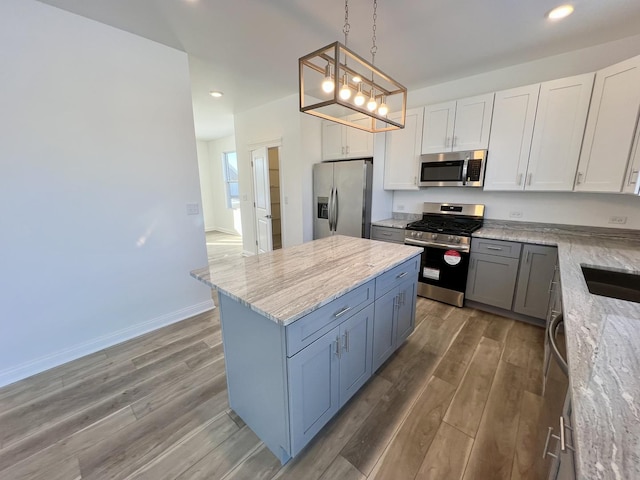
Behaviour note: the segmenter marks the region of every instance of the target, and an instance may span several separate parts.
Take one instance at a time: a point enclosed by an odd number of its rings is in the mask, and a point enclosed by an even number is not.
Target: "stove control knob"
[[[461,238],[460,237],[456,237],[455,239],[455,243],[459,243],[458,244],[461,242]]]
[[[414,231],[412,231],[411,234],[412,237],[415,237],[416,236],[416,232]]]
[[[454,240],[454,237],[450,235],[447,237],[447,240],[451,242],[452,241]]]
[[[423,234],[422,232],[418,232],[417,234],[418,238],[422,238]]]
[[[431,235],[431,239],[435,240],[436,238],[437,240],[438,236],[436,233],[432,233]]]

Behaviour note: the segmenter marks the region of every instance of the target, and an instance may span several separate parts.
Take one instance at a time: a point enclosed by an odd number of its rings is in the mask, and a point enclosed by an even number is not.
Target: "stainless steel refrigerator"
[[[320,163],[313,165],[314,232],[314,240],[336,234],[366,238],[370,238],[373,162],[371,158],[366,159],[350,160]]]

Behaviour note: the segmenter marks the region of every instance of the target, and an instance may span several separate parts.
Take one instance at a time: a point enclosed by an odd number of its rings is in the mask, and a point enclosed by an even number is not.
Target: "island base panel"
[[[289,421],[288,413],[289,409],[285,380],[287,375],[286,358],[283,327],[253,311],[249,308],[225,295],[220,292],[220,311],[229,399],[230,406],[256,434],[284,465],[290,460]]]

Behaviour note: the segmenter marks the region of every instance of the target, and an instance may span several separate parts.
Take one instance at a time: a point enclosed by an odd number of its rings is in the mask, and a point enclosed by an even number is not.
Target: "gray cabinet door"
[[[390,291],[375,301],[375,310],[373,340],[373,360],[372,371],[376,371],[393,352],[396,346],[396,329],[394,323],[394,319],[397,303],[397,287]]]
[[[466,298],[486,304],[510,310],[512,305],[513,298],[517,276],[519,259],[471,252],[470,263],[466,291]]]
[[[340,327],[336,327],[292,357],[288,359],[288,376],[290,403],[291,456],[295,456],[318,432],[332,417],[339,408],[339,350],[341,346],[339,333]]]
[[[374,314],[374,304],[370,305],[346,320],[340,327],[340,336],[342,343],[341,347],[342,351],[340,361],[340,405],[344,404],[370,377],[372,372],[372,345]]]
[[[525,244],[522,253],[520,271],[518,277],[518,283],[513,307],[513,311],[541,319],[545,319],[549,308],[550,292],[550,287],[554,276],[557,259],[557,247]]]
[[[417,290],[417,283],[414,281],[410,281],[402,284],[399,288],[398,296],[399,294],[397,314],[397,327],[396,342],[397,346],[403,343],[406,338],[411,334],[414,329],[415,323],[415,311]]]

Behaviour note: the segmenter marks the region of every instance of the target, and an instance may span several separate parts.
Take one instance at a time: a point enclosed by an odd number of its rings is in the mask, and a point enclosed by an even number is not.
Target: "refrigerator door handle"
[[[338,231],[338,190],[336,187],[333,191],[333,231],[336,232]]]
[[[329,200],[328,205],[328,220],[330,232],[334,231],[333,230],[333,201],[334,191],[333,187],[331,187]]]

